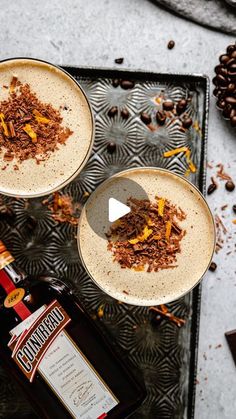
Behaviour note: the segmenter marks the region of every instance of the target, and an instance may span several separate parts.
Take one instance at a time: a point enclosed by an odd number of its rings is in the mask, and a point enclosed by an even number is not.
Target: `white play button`
[[[127,214],[131,211],[130,207],[117,200],[114,198],[109,198],[109,211],[108,209],[109,222],[113,222],[117,220]]]

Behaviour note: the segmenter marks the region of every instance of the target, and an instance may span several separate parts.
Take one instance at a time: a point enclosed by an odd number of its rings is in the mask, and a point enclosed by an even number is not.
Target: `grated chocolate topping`
[[[32,92],[28,84],[23,84],[13,76],[9,89],[9,98],[0,102],[0,151],[5,152],[3,157],[5,161],[11,161],[14,157],[20,162],[33,157],[38,163],[47,159],[51,153],[57,150],[59,144],[64,144],[68,138],[73,132],[67,127],[62,126],[63,119],[59,111],[54,108],[50,103],[43,103],[39,100],[34,92]]]
[[[112,225],[107,233],[108,243],[108,250],[112,252],[114,256],[114,260],[118,262],[122,268],[127,268],[139,271],[146,270],[147,272],[158,271],[162,269],[172,269],[177,267],[177,254],[181,252],[180,242],[187,232],[179,226],[178,222],[185,219],[186,215],[181,209],[172,204],[167,200],[157,196],[154,202],[147,200],[140,200],[130,197],[127,201],[127,205],[129,205],[132,211],[114,223]]]

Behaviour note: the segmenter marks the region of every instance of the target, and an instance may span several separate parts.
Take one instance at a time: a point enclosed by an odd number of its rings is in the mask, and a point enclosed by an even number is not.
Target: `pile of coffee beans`
[[[227,48],[226,53],[221,55],[219,58],[220,64],[215,67],[216,76],[213,79],[213,83],[215,84],[215,88],[213,92],[214,96],[217,97],[217,107],[221,110],[223,115],[225,119],[229,119],[232,126],[236,128],[236,43],[233,45],[229,45]]]
[[[155,118],[158,125],[164,125],[167,117],[170,116],[168,112],[171,112],[171,116],[175,118],[176,119],[180,119],[182,126],[184,129],[188,129],[192,126],[193,122],[192,119],[187,112],[185,112],[188,104],[191,100],[191,98],[187,98],[189,99],[182,99],[180,100],[176,103],[171,100],[165,100],[162,104],[162,110],[158,110],[156,113],[156,117]],[[152,121],[151,114],[150,116],[147,112],[143,112],[139,115],[142,121],[145,125],[150,125]]]

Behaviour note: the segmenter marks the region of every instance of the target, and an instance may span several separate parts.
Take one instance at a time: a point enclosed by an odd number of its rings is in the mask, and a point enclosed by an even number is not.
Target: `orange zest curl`
[[[33,143],[36,143],[37,141],[37,135],[32,128],[30,124],[26,124],[23,128],[23,129],[28,135],[31,139]]]
[[[195,173],[197,169],[196,168],[196,167],[193,162],[191,158],[191,152],[189,149],[185,152],[186,160],[189,166],[189,170],[193,173]]]
[[[158,200],[158,212],[159,216],[163,217],[164,213],[165,199],[161,198]]]
[[[166,231],[165,236],[167,240],[169,240],[171,232],[172,225],[170,221],[167,221],[166,224]]]
[[[9,135],[9,133],[7,125],[4,120],[5,117],[3,113],[0,113],[1,127],[2,125],[3,131],[5,136],[8,137]]]
[[[168,157],[170,157],[177,154],[184,152],[185,152],[189,149],[185,146],[182,146],[184,147],[181,147],[174,149],[164,152],[163,156],[167,158]]]
[[[139,235],[134,239],[131,239],[127,241],[131,244],[137,244],[138,242],[142,242],[146,240],[152,233],[153,230],[152,229],[148,229],[148,228],[146,225],[143,230],[143,233]]]
[[[44,116],[38,111],[35,109],[34,108],[33,113],[35,118],[37,122],[45,124],[48,124],[50,121],[50,119],[49,119]]]

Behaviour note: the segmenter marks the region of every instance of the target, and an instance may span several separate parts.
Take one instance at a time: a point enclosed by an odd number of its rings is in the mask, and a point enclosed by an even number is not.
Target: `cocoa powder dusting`
[[[186,215],[181,209],[170,203],[171,202],[159,197],[153,202],[146,200],[138,200],[131,197],[127,200],[127,204],[131,207],[131,212],[112,224],[107,234],[108,242],[107,248],[114,254],[114,260],[120,264],[122,268],[129,268],[138,271],[142,271],[146,270],[147,272],[158,271],[164,269],[169,269],[177,267],[177,254],[181,252],[180,242],[186,233],[178,224],[178,222],[186,219]]]
[[[4,153],[3,158],[6,161],[10,161],[14,158],[21,162],[27,159],[32,158],[38,161],[44,161],[58,148],[58,144],[64,144],[68,138],[73,132],[67,127],[62,126],[63,119],[59,111],[53,108],[51,104],[47,103],[43,103],[37,98],[36,94],[32,92],[28,84],[23,84],[13,76],[10,87],[8,99],[0,102],[0,151]]]

